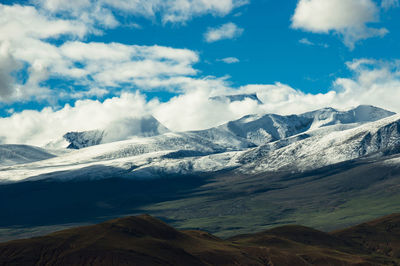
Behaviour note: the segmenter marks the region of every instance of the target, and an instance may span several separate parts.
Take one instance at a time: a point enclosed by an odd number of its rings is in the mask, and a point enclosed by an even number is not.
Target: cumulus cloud
[[[349,48],[353,49],[356,42],[373,37],[382,37],[388,33],[388,30],[384,28],[374,28],[367,26],[367,23],[379,22],[379,7],[371,0],[354,0],[350,1],[346,0],[299,0],[292,19],[292,28],[299,29],[316,33],[328,33],[333,32],[342,36],[344,42]]]
[[[88,31],[88,29],[84,23],[74,20],[68,20],[56,18],[52,18],[40,13],[34,6],[6,5],[0,4],[0,29],[2,33],[0,36],[0,41],[9,40],[19,40],[23,38],[46,39],[51,37],[53,38],[66,34],[78,37],[83,37]]]
[[[111,28],[115,27],[119,25],[119,23],[116,19],[111,10],[103,7],[99,4],[100,2],[93,1],[87,0],[72,0],[68,1],[58,0],[32,0],[31,2],[45,11],[50,14],[61,15],[80,21],[84,23],[93,29],[95,28],[94,25],[99,25],[104,27]]]
[[[236,8],[247,3],[247,0],[198,1],[188,0],[151,1],[123,0],[113,1],[103,0],[99,1],[85,0],[81,1],[39,0],[32,0],[30,6],[0,4],[0,72],[1,78],[0,101],[22,101],[37,100],[50,102],[54,104],[67,98],[74,98],[106,95],[107,91],[118,92],[122,88],[139,88],[147,90],[159,87],[172,91],[182,91],[192,83],[198,83],[191,77],[198,73],[192,66],[198,61],[198,53],[185,49],[177,49],[155,45],[151,46],[125,45],[117,43],[107,43],[83,42],[89,34],[100,34],[99,27],[114,27],[118,25],[112,13],[117,10],[130,14],[151,17],[160,15],[163,20],[171,22],[184,22],[195,16],[209,14],[224,16]],[[63,85],[55,89],[46,82],[52,79],[61,80]],[[16,74],[27,78],[17,80],[13,78]],[[75,87],[86,88],[76,92]],[[58,40],[57,44],[48,40]]]
[[[355,74],[353,78],[340,78],[335,81],[335,85],[340,93],[341,98],[347,102],[361,103],[374,105],[391,110],[396,112],[400,112],[397,97],[400,97],[400,62],[396,60],[390,62],[370,59],[360,59],[347,63],[348,68]]]
[[[235,24],[231,22],[224,24],[216,28],[209,28],[205,34],[204,35],[205,40],[210,43],[226,39],[232,39],[238,37],[243,34],[244,29],[240,28]]]
[[[181,83],[183,79],[190,80],[190,76],[198,73],[192,66],[198,61],[197,53],[186,49],[174,49],[169,47],[124,45],[116,43],[87,43],[83,41],[89,34],[100,34],[103,28],[117,27],[119,23],[113,14],[118,11],[129,15],[142,16],[154,19],[160,17],[163,22],[183,23],[195,17],[210,14],[217,16],[224,16],[236,8],[249,2],[245,0],[200,1],[188,0],[170,0],[166,1],[154,0],[147,1],[135,0],[100,1],[86,0],[63,1],[59,0],[31,0],[31,5],[12,5],[0,4],[0,74],[1,78],[0,101],[18,101],[35,100],[57,102],[61,96],[73,98],[107,94],[106,90],[114,90],[126,86],[134,87],[141,86],[145,89],[151,89],[162,84],[171,84],[170,91],[177,88],[174,84]],[[65,81],[63,86],[56,91],[45,83],[52,78]],[[73,89],[77,85],[88,89],[77,92]],[[13,79],[14,75],[27,77],[22,80]],[[57,44],[49,40],[58,40]]]
[[[0,98],[2,98],[6,100],[13,96],[14,90],[15,79],[12,77],[11,73],[16,70],[20,67],[20,65],[10,53],[9,49],[10,49],[8,45],[3,45],[1,46],[0,47]]]
[[[310,111],[329,106],[340,109],[347,109],[363,104],[369,104],[400,113],[400,108],[397,100],[400,96],[400,61],[386,62],[368,59],[360,59],[347,63],[348,68],[353,72],[353,77],[339,78],[333,82],[331,90],[326,93],[313,94],[300,91],[282,83],[270,84],[258,84],[248,85],[238,88],[231,88],[227,82],[220,81],[211,87],[204,86],[200,89],[175,97],[168,102],[159,105],[153,110],[153,114],[168,128],[181,131],[186,130],[203,129],[221,124],[241,117],[248,114],[257,114],[276,113],[285,115]],[[259,104],[249,98],[244,101],[228,102],[209,101],[210,96],[233,94],[233,93],[256,94],[263,104]]]
[[[107,127],[111,123],[123,119],[140,117],[149,113],[149,111],[156,102],[147,102],[143,96],[137,93],[123,93],[121,96],[108,99],[102,102],[93,100],[79,100],[75,102],[74,106],[67,105],[59,110],[55,110],[49,107],[40,111],[28,110],[16,113],[9,117],[0,119],[0,131],[2,136],[3,142],[10,143],[27,143],[41,146],[60,140],[65,133],[71,131],[76,131],[89,130]]]
[[[173,98],[168,102],[162,104],[155,109],[154,112],[155,117],[167,127],[173,130],[181,131],[192,130],[200,130],[219,125],[231,120],[237,119],[248,114],[257,113],[261,111],[256,101],[247,98],[245,101],[233,102],[232,103],[226,102],[213,101],[209,99],[213,92],[212,90],[197,90]]]
[[[229,82],[223,79],[208,78],[199,80],[181,81],[188,86],[193,86],[190,90],[163,103],[155,100],[149,102],[139,93],[125,93],[102,102],[91,100],[79,100],[72,106],[67,105],[58,111],[48,107],[40,111],[24,111],[20,113],[15,113],[6,118],[0,118],[0,138],[5,143],[21,143],[39,145],[44,145],[49,142],[59,140],[63,134],[69,131],[80,131],[104,128],[114,122],[145,115],[152,115],[168,128],[175,131],[195,130],[204,129],[222,124],[228,121],[238,119],[247,114],[264,114],[268,113],[289,114],[305,112],[329,106],[340,109],[347,109],[363,104],[370,104],[396,112],[400,112],[398,101],[400,97],[400,61],[387,62],[370,59],[359,59],[347,63],[348,68],[353,72],[353,77],[337,78],[332,85],[332,89],[326,93],[312,94],[302,92],[282,83],[270,84],[254,84],[236,88],[229,87]],[[248,98],[242,101],[218,101],[210,100],[210,96],[236,94],[256,94],[263,104]]]
[[[3,83],[0,95],[0,100],[26,100],[32,98],[44,100],[66,96],[75,97],[86,94],[60,90],[55,91],[41,84],[51,78],[63,79],[75,85],[81,85],[89,88],[88,92],[93,92],[93,88],[99,88],[104,96],[104,90],[110,87],[118,87],[128,83],[132,86],[154,79],[166,79],[180,75],[189,76],[197,73],[191,66],[198,61],[198,53],[185,49],[175,49],[171,47],[126,45],[115,43],[85,43],[81,41],[68,41],[58,45],[47,42],[46,39],[64,35],[72,35],[79,38],[84,36],[88,29],[82,24],[65,20],[55,19],[49,19],[40,13],[33,7],[16,6],[1,6],[0,13],[0,30],[4,33],[0,37],[0,71]],[[21,84],[12,83],[11,71],[17,71],[16,66],[27,66],[19,71],[26,72],[28,79]],[[147,88],[152,88],[149,84]]]
[[[33,95],[45,95],[46,88],[40,88],[36,85],[48,77],[48,65],[52,62],[61,60],[56,47],[45,40],[62,36],[70,36],[73,38],[82,38],[88,33],[88,29],[83,23],[75,21],[56,18],[50,18],[40,13],[32,6],[11,5],[0,5],[0,45],[2,70],[0,70],[3,82],[2,87],[6,89],[7,93],[0,95],[1,100],[25,99]],[[18,81],[12,82],[12,72],[18,72],[19,70],[26,71],[29,77],[24,84],[19,84]],[[26,63],[28,64],[27,69],[21,69]]]
[[[230,0],[215,1],[207,0],[197,1],[191,0],[143,1],[137,0],[97,1],[85,0],[81,1],[35,0],[41,7],[14,5],[0,5],[0,97],[0,101],[44,100],[65,98],[78,99],[73,106],[67,105],[60,109],[48,107],[40,111],[25,110],[19,113],[11,112],[9,117],[0,118],[0,139],[5,143],[22,143],[42,146],[50,142],[59,140],[65,132],[89,130],[106,127],[116,121],[126,121],[133,117],[152,114],[170,129],[180,131],[209,128],[251,113],[275,113],[286,114],[302,112],[328,106],[347,108],[362,104],[372,104],[400,112],[396,99],[400,98],[399,62],[384,62],[368,59],[355,60],[346,64],[355,76],[337,79],[333,84],[331,91],[321,94],[307,94],[281,83],[248,85],[238,88],[232,88],[227,77],[199,77],[194,65],[200,60],[196,51],[160,46],[145,46],[114,43],[83,42],[88,33],[97,33],[97,26],[112,27],[118,25],[112,12],[119,11],[151,18],[159,16],[163,22],[182,23],[196,16],[207,14],[222,16],[248,1]],[[293,21],[293,27],[320,33],[337,32],[349,46],[356,41],[378,33],[381,29],[368,28],[366,23],[378,21],[376,6],[369,0],[346,1],[354,4],[345,4],[343,0],[328,0],[343,6],[338,15],[337,6],[331,7],[334,15],[326,14],[327,0],[319,0],[319,7],[314,0],[300,0]],[[142,91],[158,88],[182,93],[164,104],[154,100],[149,102],[139,93],[121,93],[120,88],[125,87],[139,87]],[[210,42],[239,36],[244,31],[232,23],[228,23],[208,31],[204,37]],[[225,102],[210,101],[210,96],[233,94],[234,93],[256,93],[264,104],[248,99],[243,101]],[[70,82],[72,88],[55,89],[44,84],[48,79],[59,79]],[[117,96],[101,101],[80,99],[94,96],[99,97],[109,94],[110,90]],[[325,14],[327,18],[316,14],[315,18],[310,15],[310,5]],[[356,5],[361,2],[367,7],[373,7],[369,11]],[[223,58],[228,63],[237,62],[237,58]],[[13,79],[18,73],[27,77],[22,80]],[[351,5],[352,14],[347,13],[349,6]],[[70,41],[65,41],[59,37],[68,37]],[[48,39],[58,40],[56,45]],[[74,90],[74,86],[86,89]]]
[[[185,49],[176,49],[168,47],[158,46],[148,46],[126,45],[115,43],[108,44],[96,43],[68,42],[60,47],[60,52],[66,59],[70,60],[67,71],[58,71],[59,76],[69,72],[72,78],[75,74],[95,82],[97,86],[101,85],[106,86],[117,87],[125,83],[135,85],[137,80],[141,82],[153,79],[165,79],[176,76],[196,75],[196,71],[191,66],[198,61],[198,56],[195,52]],[[83,67],[76,67],[77,64]]]
[[[234,57],[228,57],[224,58],[217,60],[225,63],[228,64],[240,63],[239,62],[241,61],[238,58]]]

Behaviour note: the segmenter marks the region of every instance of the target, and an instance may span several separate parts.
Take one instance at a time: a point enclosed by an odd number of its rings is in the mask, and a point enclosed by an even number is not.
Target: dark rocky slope
[[[331,233],[326,233],[302,226],[285,226],[254,234],[242,235],[223,240],[205,232],[199,231],[179,231],[169,226],[163,222],[147,215],[117,219],[91,226],[80,227],[57,232],[43,237],[8,242],[0,244],[0,265],[398,265],[400,261],[399,249],[400,245],[400,214],[396,214],[340,231]]]

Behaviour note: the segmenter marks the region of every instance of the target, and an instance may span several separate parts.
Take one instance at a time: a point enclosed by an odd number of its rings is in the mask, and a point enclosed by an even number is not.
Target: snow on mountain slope
[[[167,128],[160,123],[152,116],[145,116],[147,117],[133,118],[128,118],[116,121],[108,125],[105,129],[80,132],[70,132],[65,134],[64,138],[71,144],[67,147],[73,149],[78,149],[91,146],[123,140],[133,136],[144,137],[150,137],[163,134],[169,131]]]
[[[189,135],[193,137],[193,138],[197,138],[208,141],[221,146],[224,151],[242,150],[253,147],[257,146],[252,142],[246,138],[243,138],[234,133],[229,130],[225,130],[227,129],[223,126],[219,127],[197,131],[192,131],[184,133]]]
[[[220,151],[225,151],[240,150],[287,138],[309,130],[331,125],[340,124],[350,124],[359,123],[352,126],[357,126],[362,123],[378,120],[393,115],[394,113],[378,108],[370,106],[360,106],[349,111],[338,111],[332,108],[327,108],[299,115],[282,116],[273,114],[268,114],[263,116],[255,115],[248,115],[238,120],[229,122],[223,125],[217,127],[204,130],[186,132],[184,138],[194,138],[200,141],[208,141],[221,146]],[[149,137],[160,135],[169,131],[153,117],[144,117],[146,118],[122,120],[109,125],[106,129],[82,132],[71,132],[64,135],[64,137],[70,144],[67,148],[78,149],[95,145],[113,142],[127,139],[132,136]]]
[[[395,113],[371,106],[360,106],[356,108],[348,111],[339,111],[332,108],[326,108],[315,111],[297,115],[282,116],[273,114],[269,114],[261,116],[257,115],[248,115],[238,120],[229,122],[216,128],[220,130],[229,132],[241,139],[245,139],[257,146],[283,139],[293,136],[306,131],[313,130],[323,127],[340,124],[353,124],[352,127],[358,126],[363,123],[370,122],[394,115]],[[338,129],[331,126],[331,130]]]
[[[315,169],[337,163],[372,155],[379,156],[391,154],[400,152],[400,115],[395,115],[375,122],[371,122],[360,126],[342,131],[335,131],[328,133],[321,131],[310,136],[304,137],[300,135],[291,138],[287,140],[287,145],[279,145],[279,142],[271,143],[250,150],[242,154],[238,159],[242,166],[240,172],[253,173],[279,171],[283,170],[298,171],[303,171]]]
[[[40,148],[26,145],[0,145],[0,166],[8,166],[18,164],[26,163],[43,160],[48,159],[55,156]]]
[[[230,122],[220,127],[228,131],[241,138],[249,140],[256,145],[260,145],[288,137],[305,131],[309,129],[312,120],[301,116],[292,115],[290,116],[283,116],[271,114],[260,116],[254,115],[246,116],[238,120]]]
[[[58,157],[38,162],[28,163],[0,168],[0,181],[4,182],[50,178],[65,180],[77,178],[105,178],[115,176],[131,178],[156,178],[172,174],[192,174],[231,169],[245,173],[256,173],[281,170],[300,171],[314,169],[332,164],[375,154],[387,154],[400,152],[400,117],[396,115],[373,122],[365,122],[393,114],[378,108],[362,106],[346,112],[342,112],[331,109],[324,109],[297,116],[280,116],[276,115],[248,116],[215,128],[199,131],[168,133],[151,137],[132,137],[127,140],[97,145],[64,153],[60,152]]]
[[[164,170],[171,169],[175,169],[191,164],[191,160],[207,161],[208,155],[217,160],[210,159],[206,169],[197,169],[190,167],[194,171],[211,171],[215,168],[214,164],[227,166],[218,162],[218,156],[213,156],[227,151],[227,145],[222,146],[198,135],[191,132],[184,132],[182,133],[168,133],[150,138],[139,137],[135,137],[128,140],[92,146],[84,149],[74,150],[54,158],[37,163],[24,164],[5,168],[0,168],[0,181],[17,181],[42,175],[48,175],[41,178],[47,178],[52,177],[56,178],[65,177],[64,172],[67,171],[83,170],[79,175],[93,176],[89,169],[94,166],[102,166],[113,167],[119,174],[122,170],[125,176],[144,177],[148,177],[150,172],[155,176],[161,165]],[[111,176],[110,172],[105,173],[96,171],[95,178],[102,178],[105,176]],[[235,143],[229,147],[235,149]],[[199,164],[206,166],[205,162]]]
[[[362,105],[348,111],[339,111],[332,108],[325,108],[311,112],[306,113],[302,115],[313,120],[313,122],[310,129],[313,129],[336,124],[342,124],[363,123],[376,121],[381,119],[387,117],[394,115],[395,113],[379,108],[372,106]]]

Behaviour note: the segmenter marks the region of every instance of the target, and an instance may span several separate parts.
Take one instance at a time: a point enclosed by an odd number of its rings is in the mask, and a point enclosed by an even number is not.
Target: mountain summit
[[[258,98],[257,94],[236,94],[234,95],[223,95],[211,97],[208,99],[215,101],[220,101],[227,102],[225,101],[231,102],[248,100],[252,100],[257,102],[257,104],[263,104],[261,100]]]
[[[73,149],[78,149],[91,146],[123,140],[136,136],[139,137],[151,137],[165,133],[170,131],[152,116],[144,116],[146,117],[134,118],[128,118],[112,122],[104,129],[80,132],[71,132],[67,133],[62,137],[69,142],[68,148]]]

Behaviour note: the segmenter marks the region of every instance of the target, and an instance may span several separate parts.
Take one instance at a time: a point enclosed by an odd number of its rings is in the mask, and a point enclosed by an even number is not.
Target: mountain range
[[[66,152],[49,160],[31,152],[31,158],[16,165],[7,164],[7,171],[0,171],[0,181],[5,182],[49,178],[65,178],[64,171],[72,170],[93,176],[85,170],[94,165],[112,166],[117,169],[118,175],[133,178],[155,178],[168,175],[183,175],[206,173],[233,169],[237,172],[257,173],[286,170],[297,171],[311,170],[333,164],[376,154],[386,155],[398,152],[399,146],[399,126],[400,117],[391,112],[371,106],[360,106],[348,111],[339,111],[332,108],[327,108],[298,115],[283,116],[274,114],[260,115],[249,115],[237,120],[206,130],[183,132],[171,132],[153,117],[145,117],[116,122],[107,128],[84,132],[69,132],[63,136],[69,143],[68,148],[77,150]],[[107,178],[111,173],[96,173],[97,178]],[[28,147],[32,150],[37,149],[38,153],[42,152],[39,148]],[[76,178],[70,174],[67,179]],[[4,162],[9,161],[5,157]],[[24,162],[36,161],[31,163]]]
[[[67,144],[62,147],[48,149],[23,145],[0,145],[0,241],[38,235],[73,226],[104,221],[111,218],[145,212],[171,221],[172,225],[180,229],[203,229],[222,237],[268,229],[274,226],[292,223],[304,224],[322,230],[334,230],[391,213],[400,212],[400,116],[384,109],[366,105],[343,111],[327,108],[301,114],[284,116],[274,114],[250,115],[204,130],[180,132],[171,131],[150,115],[117,121],[106,127],[84,132],[67,132],[63,137]]]

